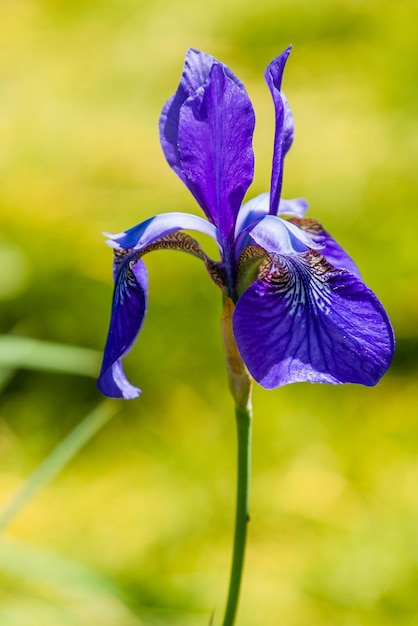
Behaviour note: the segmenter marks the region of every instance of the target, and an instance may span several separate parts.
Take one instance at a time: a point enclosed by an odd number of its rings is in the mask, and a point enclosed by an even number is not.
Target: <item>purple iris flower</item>
[[[265,78],[273,99],[276,121],[270,191],[242,204],[244,196],[253,179],[254,161],[252,142],[255,119],[253,108],[243,85],[227,66],[208,54],[192,49],[187,52],[182,76],[176,91],[163,108],[160,120],[160,140],[167,161],[194,196],[207,218],[176,212],[157,215],[126,231],[109,237],[108,243],[114,250],[114,293],[110,325],[98,387],[108,397],[135,398],[141,391],[130,384],[122,369],[121,360],[131,348],[142,325],[147,307],[147,273],[142,257],[152,250],[169,248],[191,253],[203,261],[211,278],[234,304],[232,323],[235,341],[241,357],[253,378],[267,389],[295,382],[345,383],[376,384],[388,368],[394,349],[394,337],[390,322],[379,300],[361,279],[357,267],[348,255],[317,221],[304,218],[308,203],[301,199],[281,200],[284,158],[293,141],[294,125],[292,114],[281,88],[282,77],[290,47],[268,65]],[[196,231],[211,236],[220,248],[220,262],[209,258],[196,240],[183,231]]]

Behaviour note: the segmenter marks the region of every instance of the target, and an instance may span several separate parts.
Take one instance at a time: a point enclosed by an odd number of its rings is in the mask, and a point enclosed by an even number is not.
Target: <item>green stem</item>
[[[235,530],[233,553],[228,596],[224,619],[223,626],[233,626],[236,617],[243,569],[247,530],[247,526],[249,519],[249,503],[251,468],[251,433],[252,417],[251,394],[252,385],[251,379],[238,351],[233,333],[232,320],[234,305],[230,298],[225,298],[222,319],[222,330],[230,390],[235,402],[235,410],[238,446],[237,457],[237,484]]]
[[[238,444],[238,471],[234,545],[228,596],[224,619],[223,626],[232,626],[235,621],[237,610],[243,569],[249,513],[249,503],[251,468],[251,436],[252,414],[251,404],[244,407],[236,406],[236,421]]]

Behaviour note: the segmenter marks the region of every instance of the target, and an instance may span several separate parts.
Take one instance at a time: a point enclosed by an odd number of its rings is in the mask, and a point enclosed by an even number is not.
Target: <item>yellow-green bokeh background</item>
[[[177,210],[199,212],[191,196],[167,166],[159,146],[157,126],[161,106],[175,89],[187,46],[198,47],[224,60],[245,83],[256,108],[256,174],[252,195],[268,189],[273,127],[272,105],[261,75],[266,64],[291,42],[294,46],[283,84],[296,118],[296,141],[286,162],[284,197],[306,196],[311,204],[310,215],[320,220],[357,260],[365,279],[388,308],[399,344],[392,369],[376,388],[297,385],[269,392],[256,388],[251,522],[245,575],[238,623],[242,626],[380,626],[417,624],[418,561],[417,268],[418,42],[418,6],[415,1],[305,0],[214,0],[203,4],[189,0],[0,0],[0,333],[101,350],[106,335],[111,295],[111,253],[102,242],[101,231],[117,232],[159,212]],[[150,311],[138,343],[126,362],[127,373],[144,390],[140,400],[117,404],[118,414],[13,519],[0,542],[0,622],[2,626],[119,626],[208,624],[213,610],[220,623],[228,576],[234,502],[235,440],[232,404],[227,392],[219,327],[220,297],[198,260],[174,253],[158,252],[146,258],[150,276]],[[40,462],[101,400],[92,378],[26,368],[10,371],[0,399],[0,508],[8,501]]]

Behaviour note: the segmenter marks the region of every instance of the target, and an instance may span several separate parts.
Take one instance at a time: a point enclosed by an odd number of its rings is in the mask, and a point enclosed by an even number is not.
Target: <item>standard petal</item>
[[[178,147],[183,179],[211,222],[219,228],[222,240],[232,239],[237,214],[243,198],[253,178],[254,160],[252,145],[252,139],[255,122],[254,112],[250,101],[245,91],[232,80],[221,63],[214,63],[211,69],[208,81],[192,96],[185,101],[180,110],[178,133]]]
[[[299,219],[291,217],[289,221],[308,234],[315,243],[317,247],[328,262],[338,269],[344,269],[350,272],[359,278],[361,278],[360,272],[357,266],[353,260],[338,243],[323,227],[320,223],[312,219]]]
[[[182,178],[180,159],[178,152],[177,141],[180,108],[187,98],[194,94],[207,80],[209,76],[210,69],[215,61],[214,57],[210,55],[194,49],[189,49],[186,54],[183,71],[178,87],[175,93],[165,104],[162,110],[159,123],[161,145],[167,161],[177,174]]]
[[[182,106],[187,99],[195,94],[199,88],[203,87],[208,81],[211,69],[215,63],[222,66],[227,76],[245,93],[245,88],[241,82],[228,67],[223,64],[214,57],[201,51],[190,48],[186,54],[183,71],[177,90],[164,106],[159,120],[160,140],[165,157],[172,168],[187,186],[187,176],[183,171],[178,146],[178,136],[180,112]]]
[[[146,268],[141,259],[135,262],[132,254],[127,254],[122,257],[116,257],[115,270],[115,284],[110,325],[100,375],[97,382],[98,389],[104,394],[109,397],[131,399],[136,397],[141,393],[139,389],[131,385],[127,379],[122,369],[121,360],[131,348],[142,325],[145,316],[147,304],[147,288],[148,284]]]
[[[273,272],[252,284],[238,300],[233,317],[234,333],[239,351],[253,377],[264,387],[269,389],[293,382],[358,383],[371,386],[376,384],[388,368],[393,354],[394,346],[393,330],[381,304],[373,293],[354,275],[343,270],[336,270],[326,262],[323,256],[314,251],[298,255],[284,255],[278,258]]]
[[[293,141],[294,131],[294,123],[293,116],[286,98],[281,90],[282,77],[287,60],[291,50],[290,46],[270,63],[265,72],[265,79],[272,95],[275,109],[275,118],[276,122],[273,155],[271,186],[270,207],[270,213],[277,215],[279,208],[279,204],[282,185],[284,157],[290,148]]]
[[[140,250],[151,244],[158,239],[174,232],[181,230],[191,230],[200,232],[208,235],[217,242],[218,234],[216,227],[205,219],[187,213],[175,212],[156,215],[124,232],[116,234],[104,233],[109,237],[108,244],[111,248],[128,250],[131,249]]]

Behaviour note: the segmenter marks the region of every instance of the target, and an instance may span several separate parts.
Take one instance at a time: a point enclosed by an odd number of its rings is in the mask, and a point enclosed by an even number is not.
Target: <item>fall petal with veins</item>
[[[318,252],[310,251],[306,253],[277,256],[269,274],[255,281],[242,295],[237,302],[233,319],[233,327],[238,349],[252,376],[264,387],[271,388],[294,382],[355,383],[374,385],[386,371],[391,361],[394,344],[393,331],[384,309],[374,294],[354,274],[333,268]]]

